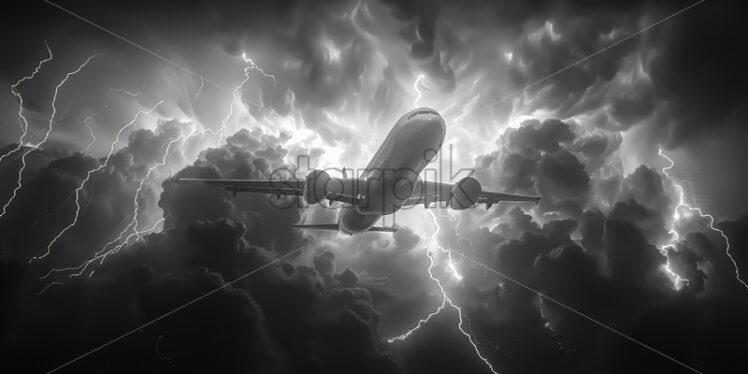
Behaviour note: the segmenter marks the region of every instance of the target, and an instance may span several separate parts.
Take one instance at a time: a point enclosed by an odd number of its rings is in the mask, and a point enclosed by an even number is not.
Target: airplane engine
[[[306,182],[304,188],[303,195],[306,202],[311,205],[319,203],[328,197],[331,181],[331,177],[327,172],[320,170],[312,170],[306,177]]]
[[[451,196],[449,204],[452,209],[459,210],[470,208],[476,204],[482,192],[482,187],[479,181],[472,177],[465,177],[456,183],[451,190]]]

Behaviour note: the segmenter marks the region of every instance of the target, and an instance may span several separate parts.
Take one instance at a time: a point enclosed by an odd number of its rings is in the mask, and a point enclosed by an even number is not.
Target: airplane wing
[[[192,178],[172,178],[172,183],[179,184],[203,184],[216,187],[220,187],[231,192],[235,195],[239,192],[259,193],[279,196],[283,195],[300,196],[304,196],[304,192],[306,181],[297,179],[281,180],[260,180],[238,179],[214,179]],[[348,179],[332,178],[332,183],[329,183],[332,189],[324,198],[331,201],[337,201],[350,204],[354,204],[358,202],[357,190],[359,191],[361,180],[357,179]]]
[[[239,192],[248,192],[269,194],[276,195],[287,195],[302,196],[304,188],[305,180],[259,180],[237,179],[214,179],[192,178],[172,178],[172,182],[178,184],[204,184],[221,188],[231,191],[235,194]]]
[[[404,205],[415,205],[422,204],[426,207],[432,203],[449,201],[451,197],[451,192],[455,185],[449,183],[445,183],[425,181],[420,181],[413,192],[412,197],[407,199]],[[487,210],[494,204],[502,201],[517,202],[522,202],[524,201],[537,203],[540,199],[540,196],[494,192],[486,191],[481,192],[476,204],[486,204]]]

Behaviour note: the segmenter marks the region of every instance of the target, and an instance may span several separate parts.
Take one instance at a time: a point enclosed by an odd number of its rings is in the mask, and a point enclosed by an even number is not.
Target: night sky
[[[748,54],[744,54],[746,12],[728,1],[691,1],[358,1],[128,2],[24,1],[0,12],[4,52],[0,58],[0,307],[0,372],[410,373],[748,373],[748,263]],[[541,195],[540,204],[508,203],[459,211],[418,206],[396,213],[397,233],[344,234],[291,228],[294,223],[335,223],[340,203],[309,206],[301,198],[238,194],[206,186],[169,184],[169,177],[269,179],[278,169],[296,171],[301,178],[311,169],[326,169],[332,176],[364,168],[398,118],[418,105],[434,108],[444,117],[448,131],[440,159],[429,166],[442,182],[453,182],[472,172],[487,191]]]

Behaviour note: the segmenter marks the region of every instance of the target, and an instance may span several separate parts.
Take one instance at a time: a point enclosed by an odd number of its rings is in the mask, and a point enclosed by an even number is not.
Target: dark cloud
[[[742,104],[748,94],[744,84],[746,77],[744,56],[728,56],[720,52],[729,47],[732,36],[740,33],[739,22],[735,22],[737,14],[742,10],[715,4],[709,4],[696,11],[674,20],[671,26],[658,31],[657,39],[662,41],[662,48],[654,53],[648,67],[652,73],[652,80],[659,97],[668,102],[666,108],[673,118],[662,130],[670,146],[677,144],[685,138],[702,134],[715,125],[740,125],[745,123],[746,113]],[[722,27],[713,27],[712,21],[720,18]]]
[[[573,155],[565,151],[561,151],[551,154],[545,154],[538,164],[538,189],[541,193],[543,197],[548,197],[548,203],[554,203],[565,200],[575,200],[584,199],[584,196],[590,187],[589,184],[590,179],[584,169],[584,165]]]
[[[508,131],[496,142],[500,150],[477,159],[479,176],[488,181],[507,172],[500,161],[518,155],[506,149],[519,143],[524,154],[537,154],[524,170],[546,201],[555,197],[560,204],[540,206],[554,217],[539,226],[535,218],[517,208],[505,210],[494,230],[471,230],[460,234],[470,239],[470,249],[493,268],[631,336],[643,336],[663,349],[672,347],[673,352],[686,352],[687,347],[703,347],[691,362],[718,369],[731,358],[715,359],[712,350],[693,340],[677,342],[669,338],[657,338],[655,331],[663,334],[686,329],[695,336],[700,328],[679,317],[691,312],[709,319],[727,318],[733,323],[745,327],[726,312],[705,313],[704,308],[716,299],[729,303],[735,302],[745,309],[745,296],[736,279],[731,261],[718,248],[725,248],[720,234],[706,230],[707,235],[694,232],[667,248],[667,258],[661,251],[663,244],[669,242],[673,235],[668,229],[678,197],[671,189],[671,181],[656,169],[640,166],[624,177],[613,175],[618,168],[608,162],[610,142],[621,142],[605,135],[582,135],[594,145],[576,141],[540,146],[538,142],[517,138],[516,134],[531,134],[541,122],[526,122],[516,131]],[[553,362],[536,363],[517,354],[511,356],[499,349],[488,355],[508,368],[551,367],[564,372],[626,371],[638,367],[606,352],[619,349],[629,352],[636,350],[601,330],[590,328],[583,318],[552,302],[539,300],[537,296],[507,281],[497,289],[478,276],[472,276],[472,283],[484,291],[469,297],[471,325],[477,336],[493,343],[514,337],[528,345],[532,358],[539,354]],[[676,227],[681,232],[704,229],[709,223],[693,212],[686,216],[680,206],[681,221]],[[671,283],[663,269],[666,265],[682,278],[677,292],[670,291]],[[668,366],[638,350],[636,356],[655,367]],[[575,200],[583,212],[574,213],[563,203]],[[556,218],[559,211],[574,218],[565,220]],[[509,346],[519,349],[523,344],[514,340]],[[739,335],[725,332],[727,342]],[[572,125],[567,128],[583,131],[580,125]],[[734,296],[722,299],[731,288]],[[465,298],[464,288],[459,294]]]
[[[252,279],[225,288],[205,303],[199,302],[189,312],[164,322],[120,347],[149,357],[149,361],[123,359],[116,350],[103,353],[78,369],[92,368],[108,361],[105,367],[116,367],[120,370],[148,367],[178,370],[221,368],[227,371],[256,370],[272,372],[303,372],[310,359],[317,361],[326,372],[368,372],[386,369],[390,372],[399,372],[398,367],[379,347],[377,329],[381,316],[373,309],[371,297],[365,289],[347,287],[328,277],[335,257],[327,255],[327,268],[320,272],[310,267],[291,265],[284,271],[277,267],[265,271]],[[61,286],[54,286],[41,296],[30,297],[10,294],[3,297],[23,300],[24,322],[20,322],[21,315],[11,314],[14,323],[3,341],[15,343],[11,350],[25,353],[16,357],[13,362],[22,363],[38,355],[46,359],[33,363],[42,369],[71,358],[103,340],[165,313],[223,284],[249,269],[258,267],[274,257],[273,253],[249,245],[242,236],[245,229],[243,224],[228,220],[197,222],[189,226],[181,237],[176,230],[147,236],[144,243],[132,246],[113,256],[92,278],[72,280]],[[56,310],[54,319],[46,322],[60,327],[50,330],[35,324],[35,320],[47,318],[44,312],[65,298],[67,307]],[[91,302],[79,295],[99,295],[100,308],[85,310],[91,317],[82,319],[77,315]],[[19,277],[32,278],[26,265],[20,266],[22,273],[5,263],[10,284]],[[23,348],[39,338],[54,344],[38,346],[35,351]],[[64,344],[72,336],[79,337],[76,344]],[[108,323],[113,316],[118,316],[118,324]],[[132,350],[133,344],[142,344],[140,348]],[[341,275],[344,280],[352,275]]]
[[[527,150],[532,150],[544,152],[556,152],[559,148],[559,143],[567,143],[574,140],[575,136],[568,125],[558,120],[548,120],[541,122],[538,120],[530,120],[522,123],[518,129],[509,135],[509,148],[513,150],[521,152]]]
[[[613,220],[606,221],[604,243],[605,249],[608,260],[608,266],[613,276],[620,279],[637,283],[643,283],[649,278],[658,276],[658,269],[665,264],[666,258],[658,252],[655,246],[649,243],[641,231],[634,224],[627,222],[620,223]]]
[[[251,243],[284,252],[295,249],[304,242],[298,231],[291,229],[290,225],[301,221],[301,213],[298,208],[301,203],[294,197],[287,198],[283,201],[270,200],[266,195],[244,194],[233,196],[231,192],[206,186],[184,185],[173,185],[167,182],[163,184],[164,190],[158,205],[164,209],[167,227],[183,229],[196,219],[216,219],[226,217],[243,222],[246,226],[246,237]],[[283,166],[281,156],[286,152],[282,148],[264,145],[259,139],[251,136],[247,130],[243,130],[227,139],[227,146],[219,148],[210,148],[204,152],[205,160],[200,160],[175,174],[176,177],[198,178],[265,179],[270,178],[274,170]]]

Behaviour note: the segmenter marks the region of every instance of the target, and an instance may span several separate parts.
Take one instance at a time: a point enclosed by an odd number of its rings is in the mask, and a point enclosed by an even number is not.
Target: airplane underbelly
[[[367,190],[362,196],[355,208],[356,212],[361,215],[384,215],[391,214],[400,209],[418,185],[419,175],[440,149],[444,140],[445,126],[443,119],[434,111],[426,108],[415,109],[416,116],[408,115],[407,119],[401,118],[367,168]],[[426,111],[426,114],[418,115],[421,111]]]
[[[345,207],[340,209],[339,225],[339,229],[346,234],[353,234],[366,231],[373,226],[381,218],[382,214],[362,214],[352,207]]]

